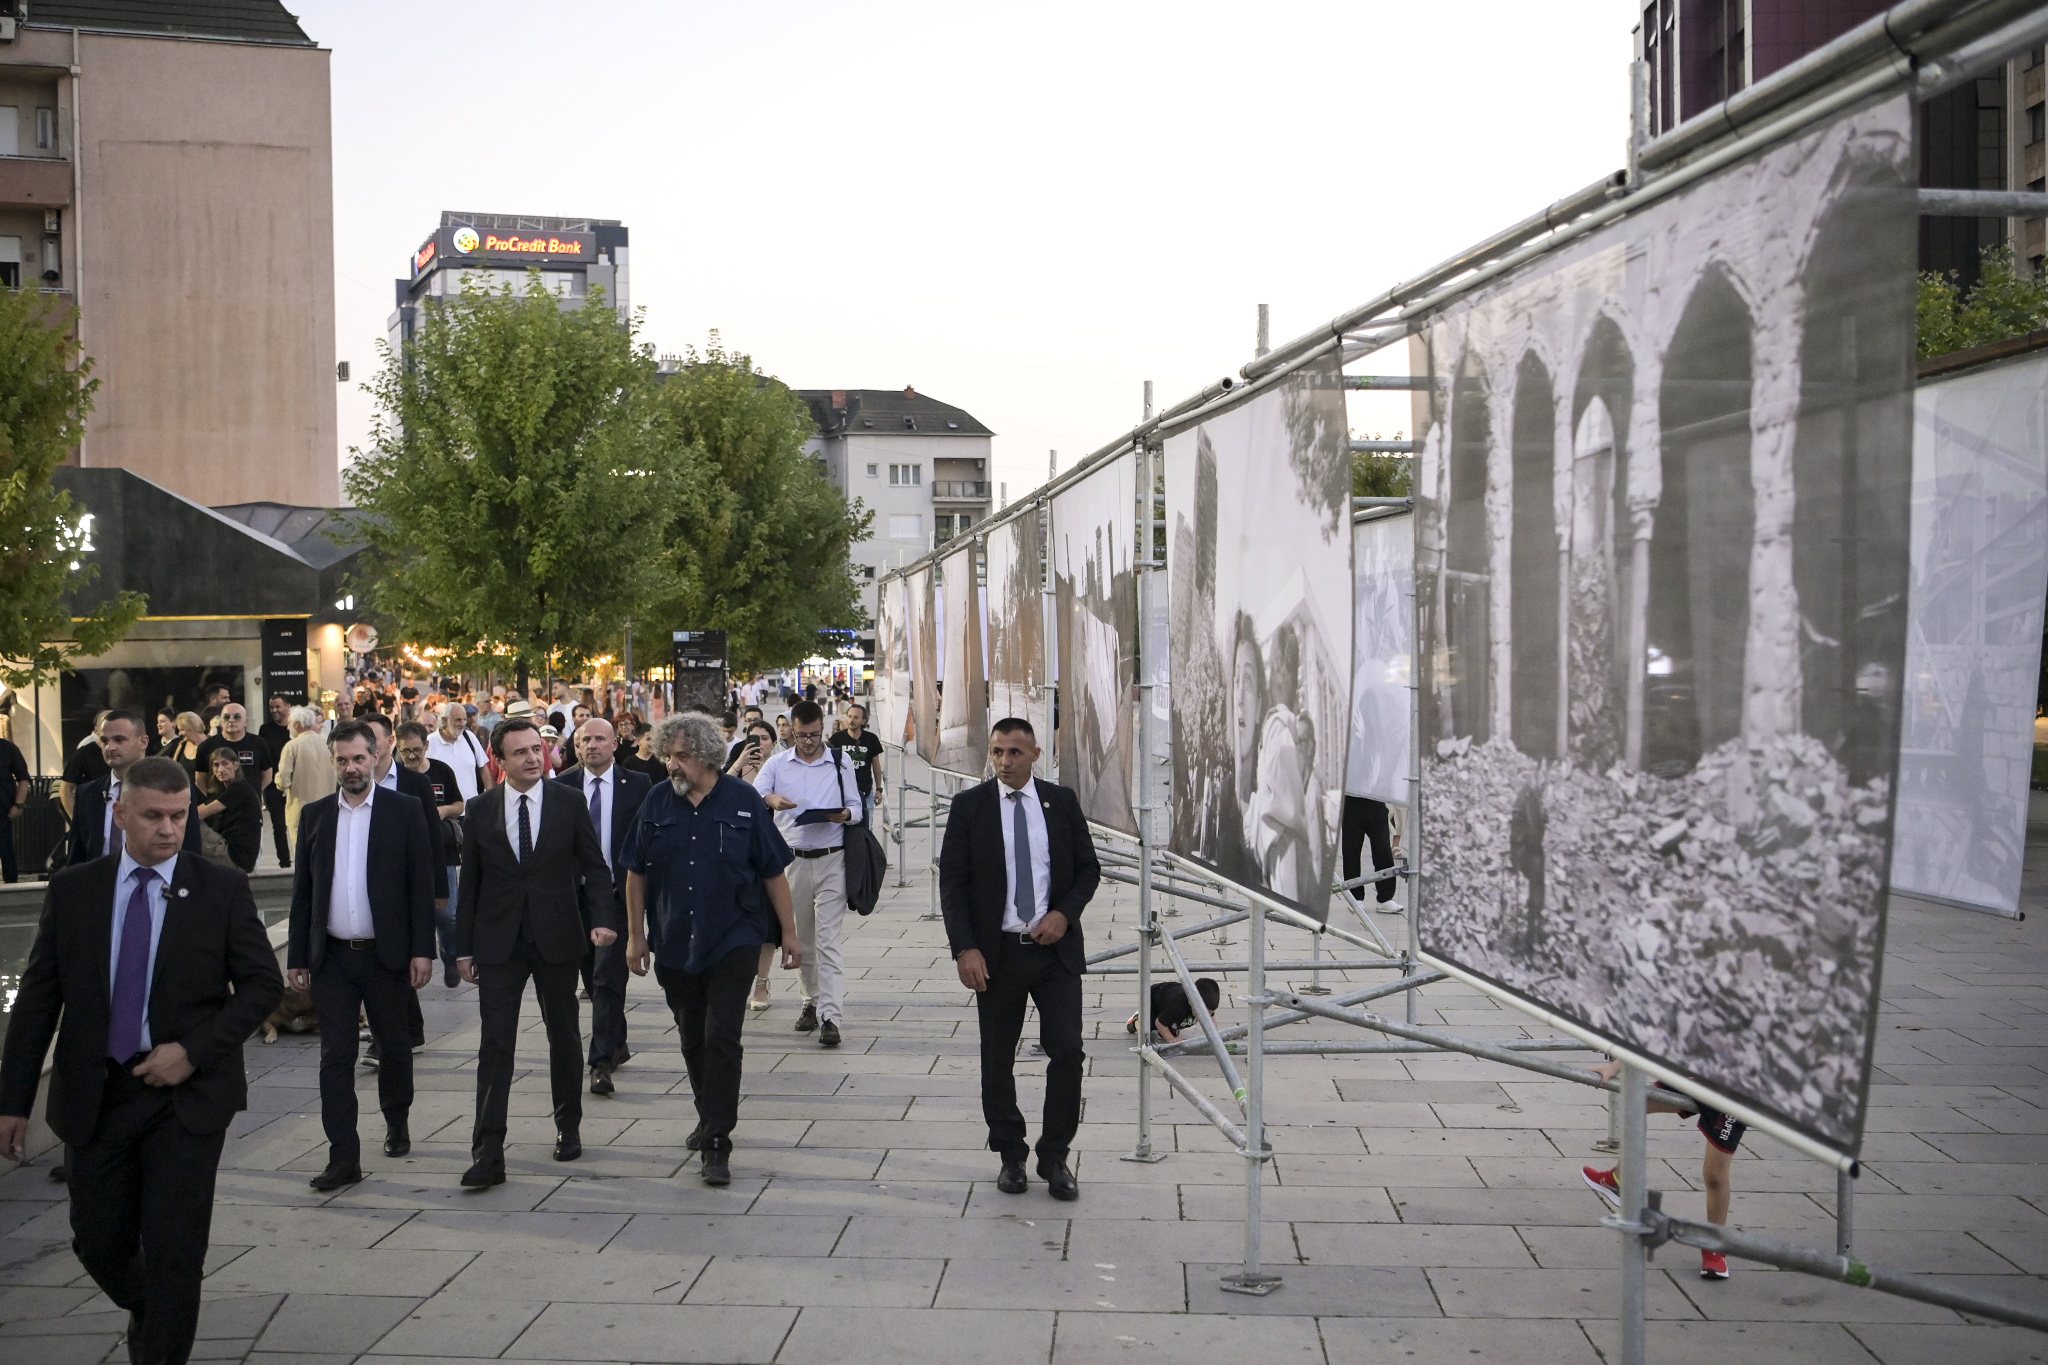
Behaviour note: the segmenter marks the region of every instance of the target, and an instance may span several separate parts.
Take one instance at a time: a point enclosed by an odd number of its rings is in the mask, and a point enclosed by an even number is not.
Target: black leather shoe
[[[461,1178],[462,1187],[472,1189],[484,1188],[505,1183],[506,1175],[502,1157],[480,1159],[475,1162]]]
[[[1064,1159],[1054,1161],[1041,1161],[1038,1166],[1038,1173],[1048,1186],[1048,1191],[1055,1200],[1072,1201],[1078,1199],[1078,1183]]]
[[[803,1008],[794,1025],[794,1031],[801,1033],[808,1033],[814,1031],[818,1025],[818,1016],[814,1004],[806,1004]]]
[[[701,1151],[704,1132],[704,1125],[701,1120],[693,1129],[686,1139],[685,1145],[688,1150],[695,1151]]]
[[[444,986],[448,988],[454,988],[459,984],[460,978],[456,969],[452,965],[444,968]]]
[[[615,1089],[612,1077],[612,1067],[600,1064],[590,1067],[589,1093],[598,1096],[611,1096]]]
[[[361,1181],[364,1177],[358,1163],[333,1162],[323,1171],[309,1180],[309,1185],[317,1191],[330,1192]]]
[[[819,1026],[818,1039],[821,1045],[825,1047],[839,1047],[842,1041],[839,1027],[834,1021],[826,1020]]]
[[[996,1184],[999,1191],[1008,1194],[1019,1194],[1026,1191],[1028,1184],[1023,1161],[1006,1161],[1002,1163]]]
[[[703,1157],[700,1174],[704,1185],[720,1187],[729,1185],[731,1181],[727,1152],[706,1152]]]
[[[574,1161],[582,1155],[582,1146],[578,1132],[574,1130],[563,1130],[559,1134],[553,1149],[553,1160],[560,1162]]]
[[[50,1169],[48,1179],[54,1183],[68,1183],[68,1171],[66,1166],[61,1163]]]
[[[387,1135],[382,1148],[386,1157],[401,1158],[409,1155],[410,1149],[409,1125],[405,1121],[387,1122]]]

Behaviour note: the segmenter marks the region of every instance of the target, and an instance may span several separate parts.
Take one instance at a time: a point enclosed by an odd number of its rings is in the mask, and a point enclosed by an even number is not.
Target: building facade
[[[798,394],[809,406],[818,430],[806,449],[821,461],[830,480],[850,502],[857,497],[874,515],[871,537],[851,548],[853,571],[861,580],[863,605],[871,621],[876,616],[876,577],[965,531],[993,511],[993,485],[990,480],[992,432],[971,414],[906,387],[902,390],[798,390]],[[872,649],[873,626],[862,632],[863,641]]]
[[[523,294],[530,269],[540,269],[545,286],[560,299],[564,308],[581,307],[596,289],[624,323],[630,318],[628,230],[616,220],[443,211],[439,225],[410,257],[407,276],[395,280],[396,306],[386,329],[394,353],[415,337],[429,307],[460,297],[466,282],[493,290],[508,286]]]
[[[1636,55],[1651,67],[1651,136],[1665,133],[1888,9],[1890,0],[1649,0],[1641,5]],[[1920,184],[1933,189],[2048,190],[2048,128],[2044,128],[2043,52],[2038,47],[1995,75],[1974,80],[1919,107]],[[2048,249],[2048,223],[2042,219],[1927,217],[1920,220],[1920,269],[1954,273],[1965,289],[1979,278],[1982,250],[2007,244],[2038,272]]]
[[[77,306],[79,334],[101,386],[77,462],[88,468],[125,469],[203,505],[266,499],[324,506],[338,501],[329,57],[274,0],[0,0],[0,109],[0,287],[46,290],[59,307]]]

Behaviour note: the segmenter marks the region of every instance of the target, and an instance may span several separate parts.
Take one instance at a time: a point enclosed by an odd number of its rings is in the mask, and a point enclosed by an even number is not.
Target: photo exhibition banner
[[[1043,754],[1036,771],[1049,778],[1053,772],[1049,707],[1051,695],[1046,645],[1042,515],[1036,506],[990,531],[986,539],[987,649],[989,661],[989,723],[1015,716],[1031,723]]]
[[[1916,249],[1913,107],[1904,97],[1842,116],[1531,263],[1441,312],[1414,345],[1436,386],[1418,399],[1417,576],[1421,598],[1421,936],[1423,951],[1578,1023],[1649,1060],[1846,1153],[1860,1145],[1875,1021],[1905,649]]]
[[[908,645],[911,678],[909,704],[914,751],[929,763],[935,753],[938,735],[939,628],[932,570],[928,567],[904,575],[909,626]]]
[[[1094,822],[1136,835],[1130,790],[1137,715],[1130,697],[1134,681],[1137,610],[1132,543],[1135,525],[1135,455],[1124,455],[1052,497],[1053,548],[1060,680],[1056,736],[1059,782],[1075,789],[1085,815]]]
[[[1916,392],[1913,460],[1911,581],[1896,829],[1890,875],[1894,890],[2014,915],[2018,914],[2040,679],[2044,595],[2048,595],[2048,355],[2036,355],[1956,376],[1923,381]]]
[[[1381,513],[1353,524],[1353,664],[1350,734],[1344,793],[1394,804],[1406,804],[1413,764],[1411,667],[1414,631],[1413,515]]]
[[[905,583],[900,577],[881,580],[877,595],[876,677],[872,695],[875,708],[871,728],[887,743],[908,745],[912,738],[909,700],[911,681],[908,628],[905,611]]]
[[[956,551],[941,558],[939,567],[944,601],[942,614],[944,655],[939,693],[938,742],[933,763],[943,770],[979,778],[987,768],[987,711],[982,617],[974,538],[963,536]]]
[[[1165,443],[1168,530],[1170,710],[1174,767],[1170,848],[1238,885],[1266,893],[1321,920],[1327,916],[1338,855],[1351,703],[1352,548],[1350,456],[1340,373],[1334,359],[1306,367],[1270,390]]]

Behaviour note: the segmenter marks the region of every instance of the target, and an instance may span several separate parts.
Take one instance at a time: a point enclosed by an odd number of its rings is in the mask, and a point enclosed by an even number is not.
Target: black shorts
[[[1746,1129],[1746,1124],[1700,1102],[1697,1115],[1697,1128],[1712,1146],[1725,1154],[1735,1155]],[[1656,1081],[1653,1088],[1673,1093],[1683,1093]]]

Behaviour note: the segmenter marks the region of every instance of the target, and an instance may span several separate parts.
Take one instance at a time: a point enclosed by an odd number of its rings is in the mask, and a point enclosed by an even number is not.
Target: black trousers
[[[417,1002],[406,972],[385,967],[373,949],[352,949],[330,937],[310,987],[321,1030],[320,1088],[322,1124],[330,1145],[330,1163],[359,1164],[358,1101],[354,1082],[358,1051],[358,1009],[365,1013],[381,1059],[378,1074],[379,1105],[387,1123],[406,1121],[414,1095],[412,1053],[407,1043],[407,1002]]]
[[[1362,875],[1361,856],[1364,846],[1369,840],[1374,871],[1381,871],[1394,866],[1388,808],[1385,802],[1347,795],[1343,799],[1341,840],[1343,880],[1349,881]],[[1387,879],[1373,884],[1377,902],[1384,903],[1393,899],[1396,879]],[[1360,887],[1350,893],[1356,901],[1364,902],[1366,888]]]
[[[150,1087],[110,1062],[97,1129],[90,1143],[66,1148],[75,1256],[118,1307],[143,1315],[136,1359],[148,1365],[185,1365],[194,1344],[217,1169],[226,1133],[193,1134],[177,1122],[169,1089]]]
[[[587,977],[592,1002],[591,1031],[588,1059],[590,1065],[620,1066],[629,1055],[625,1009],[628,972],[625,953],[626,943],[622,936],[606,947],[594,948],[585,958],[591,965]]]
[[[747,1002],[759,957],[759,945],[751,944],[727,954],[699,975],[657,965],[656,974],[678,1026],[681,1049],[703,1131],[702,1149],[707,1152],[729,1152],[732,1147],[731,1134],[736,1124],[742,1076],[742,1034]]]
[[[1025,1121],[1017,1105],[1014,1066],[1028,1003],[1036,1003],[1040,1014],[1041,1042],[1049,1059],[1042,1131],[1036,1150],[1041,1160],[1065,1159],[1078,1128],[1085,1057],[1082,1034],[1082,988],[1080,978],[1063,965],[1055,949],[1034,944],[1007,943],[992,968],[987,989],[976,997],[981,1042],[982,1102],[991,1148],[1006,1161],[1023,1161],[1030,1151]]]
[[[583,1064],[577,986],[578,962],[548,963],[531,942],[522,941],[507,962],[478,965],[481,1036],[478,1061],[477,1104],[471,1159],[502,1158],[506,1139],[509,1090],[512,1081],[521,1009],[528,980],[533,980],[549,1045],[553,1116],[559,1132],[580,1129]]]
[[[286,817],[286,797],[274,784],[265,788],[262,794],[265,807],[268,811],[273,833],[277,858],[280,867],[288,867],[290,863],[290,845]]]

